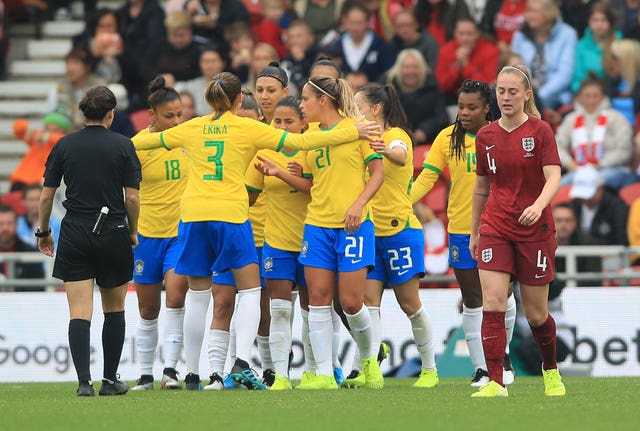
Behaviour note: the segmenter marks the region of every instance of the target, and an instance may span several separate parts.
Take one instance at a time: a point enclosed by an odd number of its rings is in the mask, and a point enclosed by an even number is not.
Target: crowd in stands
[[[10,180],[15,191],[40,181],[43,161],[61,133],[76,130],[83,125],[77,105],[85,90],[96,85],[113,85],[123,98],[118,103],[122,119],[113,128],[129,137],[149,124],[146,85],[159,74],[183,96],[185,119],[210,112],[203,96],[207,82],[220,71],[232,71],[250,88],[254,88],[257,73],[273,61],[280,61],[290,77],[290,94],[298,96],[314,61],[322,55],[339,64],[346,79],[356,88],[369,81],[387,82],[396,87],[415,135],[414,145],[428,146],[442,129],[453,121],[458,90],[464,80],[473,79],[493,84],[501,66],[523,63],[532,71],[534,91],[544,117],[555,131],[563,167],[563,190],[556,203],[567,201],[576,218],[580,238],[570,243],[638,245],[639,216],[626,217],[634,199],[624,201],[621,191],[638,183],[640,174],[640,0],[561,1],[557,0],[489,0],[482,2],[459,0],[204,0],[127,0],[116,10],[96,7],[96,1],[84,1],[86,26],[82,33],[73,38],[73,47],[66,57],[66,75],[51,99],[51,113],[43,131],[34,131],[18,120],[14,134],[31,148]],[[31,1],[0,0],[0,81],[6,77],[4,63],[8,43],[7,16],[24,7],[47,9],[51,18],[68,16],[69,0]]]

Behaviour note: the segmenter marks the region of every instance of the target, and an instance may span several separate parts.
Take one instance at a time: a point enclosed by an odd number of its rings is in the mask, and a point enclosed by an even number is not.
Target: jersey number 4
[[[207,161],[214,164],[214,174],[203,174],[203,180],[220,181],[223,179],[223,165],[222,158],[224,151],[224,141],[205,141],[204,144],[205,147],[210,147],[215,149],[215,154],[208,156]]]

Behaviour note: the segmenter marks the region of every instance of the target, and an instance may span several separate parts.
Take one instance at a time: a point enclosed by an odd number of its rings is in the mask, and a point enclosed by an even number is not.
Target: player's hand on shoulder
[[[381,127],[375,123],[367,121],[364,116],[362,116],[356,120],[355,125],[358,130],[360,140],[361,139],[365,139],[371,141],[378,140],[382,132]]]

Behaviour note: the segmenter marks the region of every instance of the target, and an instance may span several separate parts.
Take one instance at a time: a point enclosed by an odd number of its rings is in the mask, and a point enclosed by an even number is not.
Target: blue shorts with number
[[[286,280],[292,281],[295,285],[302,286],[306,286],[304,275],[304,267],[298,260],[299,252],[290,251],[273,248],[265,242],[262,253],[261,277],[265,279]]]
[[[309,225],[305,225],[304,229],[302,249],[298,260],[302,265],[330,270],[336,272],[352,272],[367,267],[372,268],[375,263],[375,243],[374,226],[371,221],[364,221],[357,231],[349,234],[342,228],[325,228]]]
[[[233,274],[231,270],[225,270],[227,271],[218,272],[214,271],[212,275],[212,283],[218,284],[236,286],[235,280]],[[262,255],[263,247],[256,247],[256,250],[259,264],[262,261]],[[260,280],[261,286],[264,287],[265,285],[264,280],[261,275]]]
[[[240,268],[252,263],[258,263],[258,258],[249,221],[239,224],[216,221],[200,221],[198,222],[185,222],[179,235],[184,235],[184,248],[176,265],[175,272],[179,274],[202,277],[210,277],[214,272],[222,273],[233,268]]]
[[[448,234],[449,242],[449,263],[452,268],[463,270],[477,268],[477,261],[472,257],[469,249],[470,235],[466,234]]]
[[[369,274],[367,278],[381,281],[390,286],[401,285],[415,276],[423,277],[425,272],[424,257],[424,250],[425,246],[424,235],[422,229],[418,229],[408,228],[394,235],[384,237],[376,236],[375,241],[376,254],[375,267]]]
[[[138,246],[133,249],[134,259],[134,265],[133,280],[138,283],[149,284],[154,284],[162,282],[164,278],[164,274],[171,269],[175,268],[179,256],[183,248],[183,243],[179,236],[167,238],[150,238],[138,234]]]

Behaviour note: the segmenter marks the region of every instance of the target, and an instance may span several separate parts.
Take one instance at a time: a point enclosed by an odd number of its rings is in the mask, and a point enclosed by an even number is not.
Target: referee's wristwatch
[[[51,233],[51,228],[50,228],[46,231],[42,232],[39,227],[38,227],[36,232],[34,233],[35,237],[39,238],[43,238],[48,237]]]

